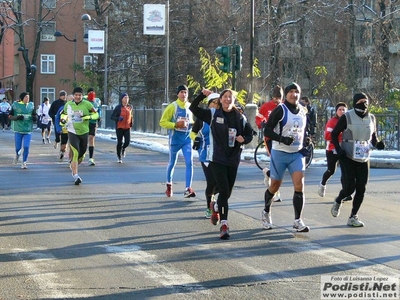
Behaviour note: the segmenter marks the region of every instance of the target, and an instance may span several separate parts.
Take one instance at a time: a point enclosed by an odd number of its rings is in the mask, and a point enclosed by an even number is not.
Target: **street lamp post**
[[[36,65],[32,64],[30,64],[28,54],[29,49],[28,49],[21,46],[18,49],[19,52],[20,50],[23,54],[24,59],[26,67],[26,91],[30,96],[32,99],[32,94],[30,78],[31,76],[33,77],[35,72],[37,68]]]
[[[76,71],[77,53],[77,41],[76,34],[75,32],[74,39],[70,39],[59,31],[56,31],[54,34],[55,37],[63,37],[67,40],[71,42],[74,42],[74,64],[73,68],[74,72],[74,84],[76,81]]]
[[[95,19],[92,19],[90,15],[88,14],[83,14],[81,18],[82,21],[89,21],[93,20],[97,25],[101,27],[104,27],[104,85],[103,89],[104,95],[104,100],[103,98],[104,104],[108,104],[108,15],[105,16],[105,24],[102,25],[98,23]]]

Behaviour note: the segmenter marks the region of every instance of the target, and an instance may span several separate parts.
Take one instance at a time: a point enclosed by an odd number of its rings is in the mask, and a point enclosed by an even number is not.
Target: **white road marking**
[[[206,288],[199,284],[197,280],[188,274],[176,270],[162,261],[157,259],[157,257],[145,251],[142,251],[140,247],[135,245],[128,246],[105,246],[107,252],[113,254],[123,260],[130,263],[135,270],[143,274],[148,278],[153,280],[163,285],[163,286],[173,288],[180,287],[180,295],[183,287],[187,294],[188,293],[199,292],[207,294],[210,293]]]
[[[18,248],[13,250],[14,254],[13,255],[19,259],[27,272],[29,277],[37,284],[42,294],[41,298],[63,299],[68,298],[89,297],[94,295],[84,294],[67,293],[66,290],[73,287],[71,283],[68,283],[68,278],[62,277],[61,279],[59,275],[53,271],[59,268],[55,267],[58,263],[56,258],[44,248],[42,249],[38,248],[32,249],[22,249]]]

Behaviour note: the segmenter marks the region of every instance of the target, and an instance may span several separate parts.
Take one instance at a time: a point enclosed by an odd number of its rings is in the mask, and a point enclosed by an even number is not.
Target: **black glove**
[[[193,147],[191,147],[195,150],[198,150],[200,147],[201,143],[201,139],[200,137],[196,137],[194,140]]]
[[[340,148],[335,151],[337,151],[337,155],[339,159],[342,158],[346,157],[346,152],[341,148]]]
[[[22,115],[18,115],[16,118],[16,120],[24,120],[24,116]]]
[[[303,155],[305,157],[309,156],[310,155],[310,151],[307,147],[303,147],[303,148],[299,150],[299,153]]]
[[[304,141],[304,147],[307,147],[312,143],[312,139],[310,137],[306,137]]]
[[[385,145],[383,141],[379,141],[376,145],[376,148],[379,150],[384,150],[385,149]]]
[[[281,142],[286,145],[290,146],[294,141],[295,140],[294,137],[290,136],[286,137],[282,137],[281,135],[279,142]]]

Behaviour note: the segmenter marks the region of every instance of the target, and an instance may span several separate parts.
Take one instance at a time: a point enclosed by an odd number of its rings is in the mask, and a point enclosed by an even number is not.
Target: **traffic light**
[[[229,73],[231,72],[231,47],[229,46],[220,46],[216,48],[215,52],[222,56],[219,58],[219,62],[223,65],[221,65],[219,67],[220,70],[221,68],[222,72]]]
[[[242,67],[242,47],[239,45],[235,45],[235,63],[234,68],[236,71],[240,71]]]

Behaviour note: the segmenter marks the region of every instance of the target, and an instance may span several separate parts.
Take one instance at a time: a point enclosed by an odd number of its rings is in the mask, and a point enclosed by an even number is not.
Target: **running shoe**
[[[331,213],[333,217],[338,217],[340,213],[340,208],[341,210],[342,203],[337,203],[335,200],[334,203],[331,209]]]
[[[184,198],[196,197],[196,194],[193,189],[189,187],[189,189],[188,187],[184,193]]]
[[[77,173],[76,175],[75,173],[74,178],[74,184],[76,185],[80,185],[78,184],[82,183],[82,180]]]
[[[221,224],[220,231],[220,239],[229,239],[230,236],[229,231],[229,227],[227,221],[222,221],[225,222]]]
[[[268,168],[264,168],[262,171],[264,176],[264,183],[266,186],[268,188],[270,184],[270,176],[269,178],[268,173],[269,169]]]
[[[210,220],[213,225],[217,225],[219,222],[219,215],[217,202],[211,201],[210,205],[210,209],[212,213],[211,214]]]
[[[122,159],[118,159],[117,163],[118,161],[118,163],[122,163]]]
[[[21,169],[27,169],[27,163],[26,162],[22,162],[21,165]]]
[[[166,196],[168,197],[172,197],[173,195],[172,184],[166,184],[167,188],[165,192]]]
[[[305,223],[301,220],[303,219],[296,219],[294,222],[293,228],[296,229],[297,232],[309,232],[310,228],[304,224]]]
[[[21,151],[20,149],[13,160],[13,163],[16,164],[18,163],[20,155],[21,155]]]
[[[282,200],[280,196],[280,191],[277,191],[274,196],[273,198],[273,202],[282,202]]]
[[[124,147],[122,150],[122,157],[126,158],[124,157],[126,157],[126,153]]]
[[[62,161],[63,161],[64,155],[65,153],[62,151],[60,151],[59,156],[59,160]]]
[[[273,228],[272,220],[271,215],[271,213],[264,210],[262,212],[262,225],[264,229],[269,230]]]
[[[357,227],[363,227],[364,225],[364,223],[360,220],[358,219],[358,215],[353,215],[355,216],[349,217],[347,224],[348,226]]]
[[[346,197],[341,201],[352,201],[353,199],[351,195]]]
[[[88,162],[89,166],[95,166],[95,162],[93,158],[90,158]]]
[[[212,214],[212,212],[210,208],[208,208],[205,213],[205,218],[210,219]]]
[[[325,196],[326,186],[327,185],[322,185],[322,183],[319,183],[318,190],[318,194],[320,197],[324,197]]]

